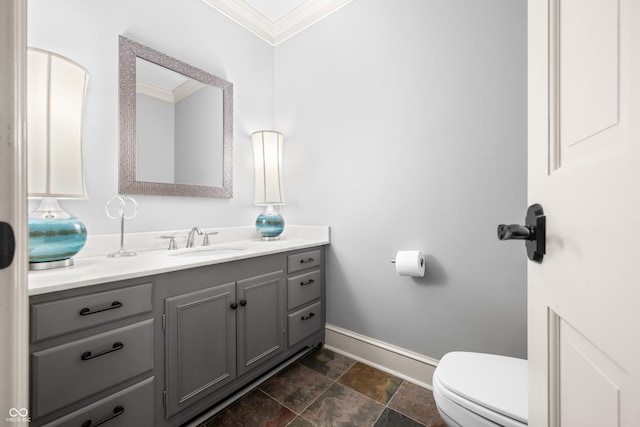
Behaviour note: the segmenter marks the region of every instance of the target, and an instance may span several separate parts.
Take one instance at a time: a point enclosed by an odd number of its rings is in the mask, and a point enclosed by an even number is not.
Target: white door
[[[25,119],[26,41],[26,0],[0,0],[0,7],[0,425],[27,425],[29,420],[28,407],[28,310],[27,277],[28,254],[27,243],[26,198]],[[12,233],[15,237],[15,254],[11,257],[7,249]]]
[[[541,264],[528,263],[529,418],[531,426],[597,427],[640,427],[640,0],[528,0],[529,156],[529,202],[543,205],[547,219],[546,256]]]

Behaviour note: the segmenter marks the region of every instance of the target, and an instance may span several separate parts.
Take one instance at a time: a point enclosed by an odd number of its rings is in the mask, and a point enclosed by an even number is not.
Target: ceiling
[[[202,0],[274,46],[305,29],[354,0]]]

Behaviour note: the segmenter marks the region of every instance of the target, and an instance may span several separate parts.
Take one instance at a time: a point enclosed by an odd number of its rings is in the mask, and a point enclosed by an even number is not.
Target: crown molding
[[[148,96],[165,102],[174,103],[174,96],[172,92],[147,83],[141,82],[136,82],[136,94],[140,94]]]
[[[255,34],[259,37],[275,46],[273,32],[274,23],[242,0],[203,0],[208,4]]]
[[[354,0],[307,0],[307,1],[279,19],[274,24],[274,35],[275,45],[291,37],[307,28],[350,3]]]
[[[172,92],[174,97],[174,103],[177,103],[183,100],[205,88],[210,87],[203,83],[190,78],[175,88],[174,88]]]
[[[166,102],[173,104],[176,104],[184,99],[208,86],[192,79],[189,79],[184,82],[172,90],[169,90],[162,88],[143,82],[136,82],[136,94],[142,94]]]
[[[274,46],[280,43],[305,29],[346,5],[354,0],[308,0],[287,14],[275,21],[271,20],[242,0],[203,0],[208,4],[269,43]]]

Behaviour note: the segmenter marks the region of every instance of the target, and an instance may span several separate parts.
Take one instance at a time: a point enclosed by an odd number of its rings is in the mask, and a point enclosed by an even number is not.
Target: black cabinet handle
[[[313,284],[315,281],[312,279],[310,279],[306,282],[300,282],[300,286],[305,286],[311,284]]]
[[[240,303],[241,306],[243,307],[247,305],[247,301],[245,300],[241,300]]]
[[[111,305],[104,307],[92,310],[89,308],[84,308],[80,310],[79,314],[82,316],[90,315],[93,314],[119,308],[123,306],[123,304],[122,303],[118,301],[114,301]]]
[[[89,351],[84,352],[81,356],[82,361],[83,360],[88,360],[105,355],[112,352],[120,350],[124,348],[124,344],[120,342],[117,342],[113,344],[112,348],[93,354]]]
[[[301,259],[300,262],[302,264],[307,263],[314,262],[314,258],[310,258],[312,257],[305,259]]]
[[[304,314],[301,318],[302,321],[307,320],[315,316],[315,313],[314,312],[310,312],[308,316],[305,317]]]
[[[236,302],[234,302],[230,304],[230,308],[234,310],[237,309],[238,305]]]
[[[113,414],[109,415],[103,419],[98,421],[94,424],[93,424],[91,420],[87,420],[82,423],[80,427],[95,427],[105,423],[123,414],[125,410],[124,407],[117,405],[113,410]]]

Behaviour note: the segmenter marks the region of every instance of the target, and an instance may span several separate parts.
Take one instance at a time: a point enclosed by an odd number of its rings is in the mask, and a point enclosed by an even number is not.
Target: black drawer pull
[[[122,307],[123,305],[122,303],[118,301],[114,301],[111,305],[93,310],[89,308],[84,308],[80,310],[79,314],[83,316],[89,315],[101,312],[118,308]]]
[[[304,321],[309,319],[315,316],[315,313],[314,312],[310,312],[308,316],[305,317],[304,314],[301,319],[303,321]]]
[[[315,281],[312,279],[310,279],[306,282],[300,282],[300,286],[305,286],[311,284],[313,284]]]
[[[315,261],[314,258],[308,257],[310,258],[305,259],[301,259],[300,262],[301,264],[313,262]]]
[[[112,348],[105,350],[95,354],[91,354],[93,353],[89,351],[84,352],[81,356],[82,361],[83,360],[88,360],[101,356],[105,355],[112,352],[120,350],[124,348],[124,343],[123,345],[121,342],[117,342],[113,344]]]
[[[91,420],[87,420],[82,423],[80,427],[96,427],[109,421],[123,414],[125,410],[124,407],[117,405],[113,410],[113,414],[110,415],[103,419],[98,421],[94,424],[93,424]]]

